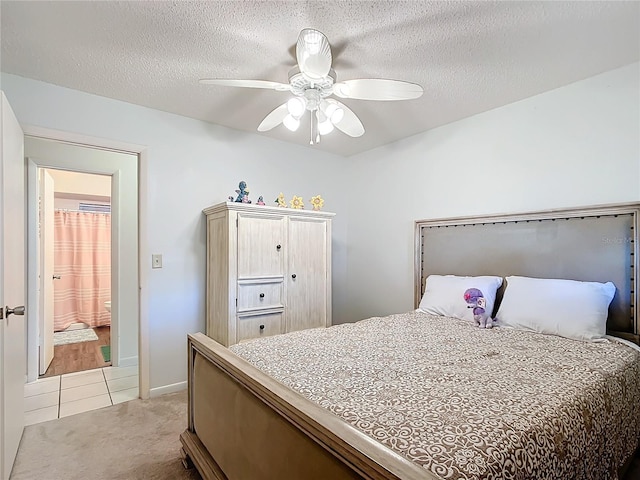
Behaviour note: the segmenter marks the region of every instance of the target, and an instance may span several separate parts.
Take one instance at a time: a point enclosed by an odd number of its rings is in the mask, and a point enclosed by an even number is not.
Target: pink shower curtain
[[[93,327],[110,325],[110,313],[106,310],[104,302],[111,299],[111,221],[110,214],[89,212],[54,211],[54,273],[62,278],[54,281],[54,331],[64,330],[73,323],[81,322]]]

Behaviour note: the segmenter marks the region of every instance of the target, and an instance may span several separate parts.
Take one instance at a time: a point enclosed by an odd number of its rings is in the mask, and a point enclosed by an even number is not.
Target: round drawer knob
[[[281,249],[281,245],[279,243],[276,247],[277,250],[279,251]]]
[[[260,325],[259,327],[261,331],[264,330],[265,326],[266,325]]]
[[[259,296],[260,298],[264,298],[265,296],[265,294],[264,293],[260,293]]]
[[[295,279],[296,278],[296,274],[292,274],[292,278]]]

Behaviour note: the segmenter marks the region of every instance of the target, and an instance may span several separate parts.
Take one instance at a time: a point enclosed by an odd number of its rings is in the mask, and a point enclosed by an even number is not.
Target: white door
[[[54,193],[54,181],[52,177],[46,170],[42,169],[42,175],[40,185],[40,233],[41,237],[40,248],[40,269],[41,307],[39,311],[39,359],[40,375],[45,374],[54,356],[54,345],[53,341],[54,323],[53,319],[54,313]]]
[[[4,310],[0,324],[0,479],[7,480],[11,472],[24,427],[24,386],[26,374],[25,332],[26,328],[26,317],[18,315],[25,304],[25,209],[25,176],[23,146],[23,133],[3,92],[0,95],[1,150],[0,161],[0,309]]]

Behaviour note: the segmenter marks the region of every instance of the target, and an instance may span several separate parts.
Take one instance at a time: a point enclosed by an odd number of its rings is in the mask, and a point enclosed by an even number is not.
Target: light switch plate
[[[160,254],[152,254],[152,268],[162,268],[162,255]]]

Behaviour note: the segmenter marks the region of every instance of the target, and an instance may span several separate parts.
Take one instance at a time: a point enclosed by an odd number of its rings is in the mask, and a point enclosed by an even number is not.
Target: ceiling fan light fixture
[[[290,114],[283,119],[283,123],[286,128],[293,132],[294,132],[298,129],[300,125],[300,121],[296,118]]]
[[[304,98],[300,97],[294,97],[287,101],[287,108],[290,115],[297,119],[298,119],[304,114],[306,107],[306,102]]]
[[[293,97],[270,112],[262,121],[257,130],[264,133],[283,123],[288,130],[294,132],[298,130],[306,110],[310,115],[310,144],[314,145],[320,142],[321,136],[330,133],[334,128],[351,137],[356,138],[366,133],[363,124],[351,108],[331,96],[354,100],[393,101],[417,99],[425,92],[420,85],[409,82],[389,79],[371,78],[352,79],[338,82],[336,74],[332,67],[332,59],[331,47],[327,38],[323,33],[312,28],[306,28],[300,32],[296,46],[297,65],[291,68],[288,75],[288,84],[266,80],[234,79],[201,79],[199,83],[224,86],[263,89],[290,92]]]

